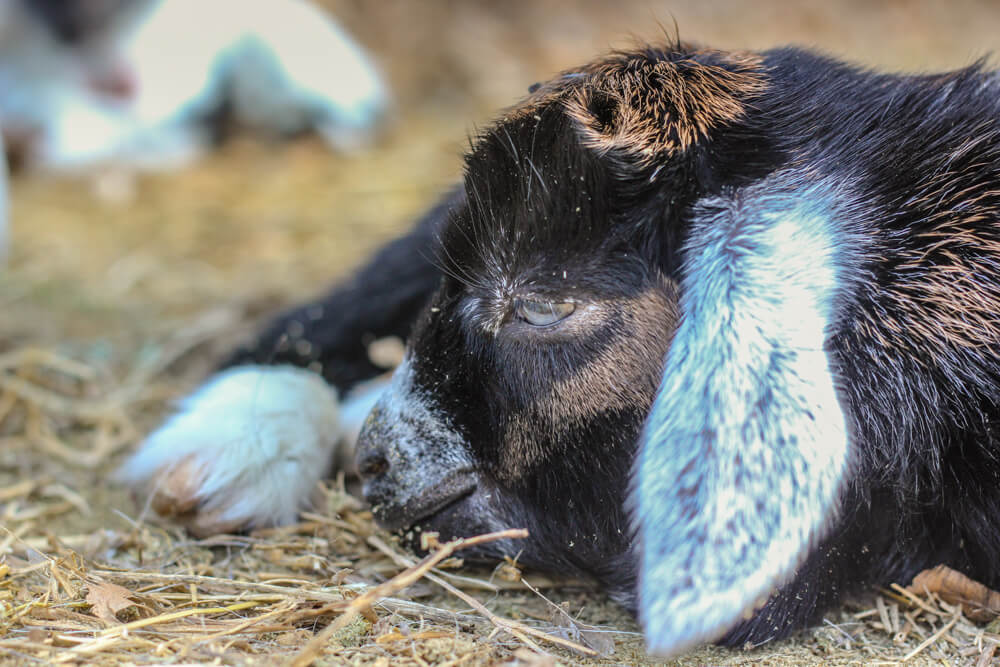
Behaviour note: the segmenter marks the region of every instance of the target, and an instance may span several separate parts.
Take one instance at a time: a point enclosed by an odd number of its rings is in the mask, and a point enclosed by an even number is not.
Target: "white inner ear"
[[[824,346],[833,311],[838,274],[828,192],[811,191],[770,194],[742,193],[736,201],[715,200],[704,207],[687,250],[681,322],[672,343],[661,388],[648,421],[638,461],[637,515],[642,545],[640,610],[651,651],[667,655],[723,634],[790,577],[830,521],[848,464],[849,446],[846,427]]]

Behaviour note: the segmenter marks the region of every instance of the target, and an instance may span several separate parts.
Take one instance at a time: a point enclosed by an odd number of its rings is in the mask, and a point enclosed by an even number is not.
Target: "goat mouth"
[[[395,531],[428,522],[436,516],[461,503],[473,494],[478,486],[477,481],[472,474],[464,472],[452,475],[437,484],[432,488],[423,490],[401,501],[373,503],[373,514],[380,525],[387,530]]]
[[[458,495],[445,500],[428,509],[425,513],[413,520],[410,525],[426,524],[432,521],[434,518],[444,514],[453,508],[460,505],[475,492],[476,487],[471,487],[466,491]]]

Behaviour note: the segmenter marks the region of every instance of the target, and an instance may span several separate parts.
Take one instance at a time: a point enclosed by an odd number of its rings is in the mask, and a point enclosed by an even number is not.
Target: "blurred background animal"
[[[158,169],[184,166],[210,148],[221,133],[235,126],[279,138],[314,130],[335,150],[352,150],[367,144],[388,109],[388,92],[374,63],[359,45],[326,14],[305,0],[62,0],[3,0],[0,4],[0,127],[14,166],[83,172],[99,167]]]
[[[339,26],[313,5],[301,0],[221,0],[207,3],[194,0],[68,0],[6,0],[0,18],[0,113],[10,149],[31,165],[49,168],[82,168],[105,162],[155,168],[181,164],[197,156],[212,143],[212,119],[225,112],[236,123],[278,136],[314,130],[336,149],[363,145],[388,107],[388,94],[376,68],[365,53]]]

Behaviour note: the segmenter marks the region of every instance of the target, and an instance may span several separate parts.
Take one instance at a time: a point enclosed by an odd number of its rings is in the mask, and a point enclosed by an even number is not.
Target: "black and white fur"
[[[364,354],[367,340],[409,334],[406,360],[367,418],[358,442],[357,463],[377,518],[390,527],[418,525],[449,537],[509,526],[529,528],[527,541],[486,546],[473,555],[487,559],[516,554],[528,565],[597,577],[620,601],[638,610],[651,650],[668,656],[705,639],[738,645],[774,639],[814,622],[846,593],[908,579],[924,568],[943,562],[993,587],[1000,585],[1000,186],[1000,82],[981,65],[930,77],[877,74],[796,49],[730,54],[673,44],[613,54],[542,84],[477,139],[467,157],[464,183],[416,227],[321,301],[288,313],[229,361],[249,384],[267,385],[271,366],[311,367],[342,394],[381,372]],[[211,437],[230,418],[257,428],[269,401],[248,409],[245,397],[213,380],[173,418],[204,422],[195,475],[177,475],[185,437],[170,437],[171,420],[132,461],[135,481],[193,479],[185,505],[194,517],[223,503],[246,527],[289,517],[316,477],[304,462],[334,437],[324,432],[278,452],[271,443]],[[274,405],[304,429],[327,390],[298,375]],[[296,490],[279,515],[247,500],[258,483],[261,499]],[[282,478],[254,473],[264,456],[287,461]],[[235,483],[227,489],[201,487],[222,468]]]

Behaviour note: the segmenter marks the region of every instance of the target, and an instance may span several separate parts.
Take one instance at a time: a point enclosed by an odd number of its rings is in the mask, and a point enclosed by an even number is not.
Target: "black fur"
[[[325,378],[342,390],[379,372],[363,352],[367,339],[408,333],[413,393],[429,404],[440,423],[464,441],[478,487],[428,516],[394,517],[450,534],[470,534],[497,526],[528,527],[528,542],[482,548],[481,558],[518,554],[530,566],[594,575],[628,605],[633,602],[637,562],[625,506],[630,469],[671,336],[684,253],[697,204],[710,196],[726,198],[778,171],[806,182],[840,182],[838,209],[851,212],[837,256],[852,272],[845,277],[827,342],[851,438],[852,468],[830,528],[796,571],[749,621],[737,623],[721,641],[735,645],[777,638],[813,622],[849,591],[908,580],[922,569],[943,562],[991,586],[1000,586],[1000,244],[1000,91],[996,74],[980,64],[940,76],[899,76],[869,72],[794,48],[735,55],[671,46],[618,54],[542,85],[479,138],[468,155],[464,188],[327,298],[283,317],[231,363],[319,363]],[[603,304],[591,320],[570,331],[533,328],[516,317],[517,299]],[[362,457],[390,459],[393,447],[376,411],[360,444]],[[659,105],[680,119],[689,100],[688,126],[637,122]],[[376,505],[390,500],[394,491],[377,485],[382,468],[373,467],[368,482]],[[287,337],[292,321],[311,349],[299,354]],[[623,373],[618,379],[594,364],[603,359]],[[660,331],[641,319],[656,310]],[[579,392],[553,396],[563,386]]]

